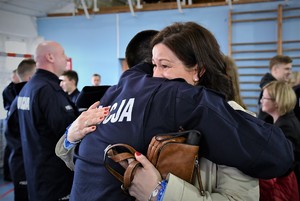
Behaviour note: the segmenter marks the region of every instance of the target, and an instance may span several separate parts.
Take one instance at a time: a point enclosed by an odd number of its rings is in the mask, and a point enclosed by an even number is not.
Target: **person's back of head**
[[[294,91],[290,85],[289,87],[289,84],[283,81],[272,81],[263,87],[264,91],[266,89],[268,92],[270,100],[274,101],[276,103],[276,107],[278,112],[280,116],[292,111],[293,111],[294,108],[296,104],[296,95]]]
[[[36,62],[32,59],[25,59],[21,61],[17,68],[16,72],[18,76],[20,81],[23,82],[27,81],[32,77],[36,70]]]
[[[184,23],[176,23],[161,30],[154,38],[152,42],[152,48],[157,44],[161,43],[168,47],[183,63],[188,68],[192,69],[197,65],[197,71],[199,80],[195,80],[195,85],[201,85],[219,92],[225,95],[230,93],[231,89],[230,81],[226,74],[226,72],[223,54],[221,53],[219,45],[217,41],[211,32],[198,24],[193,22],[188,22]]]
[[[36,64],[38,69],[43,69],[53,73],[59,77],[66,69],[68,60],[68,58],[65,54],[64,50],[60,44],[56,42],[52,41],[46,41],[41,43],[40,43],[36,49],[35,58]]]
[[[139,32],[131,39],[126,48],[125,56],[128,67],[130,68],[140,63],[144,62],[148,63],[152,63],[152,50],[151,41],[153,37],[159,32],[155,30],[145,30],[140,32]]]
[[[224,58],[226,65],[226,73],[229,77],[232,85],[232,93],[228,94],[228,100],[232,100],[236,102],[244,108],[246,109],[246,106],[243,101],[241,97],[240,90],[240,86],[238,74],[238,70],[234,60],[230,57],[229,56],[225,56]]]
[[[269,69],[273,77],[277,80],[281,81],[285,81],[287,82],[290,78],[290,77],[292,70],[292,60],[289,56],[281,55],[277,55],[273,57],[272,57],[269,63]]]

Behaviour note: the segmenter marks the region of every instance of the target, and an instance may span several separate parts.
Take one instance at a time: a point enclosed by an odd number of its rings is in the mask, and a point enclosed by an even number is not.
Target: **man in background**
[[[93,74],[91,79],[92,85],[93,86],[99,86],[101,82],[101,75],[96,73],[94,74]]]
[[[264,86],[272,81],[276,80],[279,81],[283,81],[288,82],[292,72],[292,59],[288,56],[280,55],[279,55],[272,57],[269,63],[269,68],[270,72],[265,74],[262,78],[260,82],[260,87],[262,90]],[[258,106],[259,110],[258,114],[258,118],[263,120],[269,123],[273,123],[273,118],[269,115],[261,110],[261,105],[260,101],[262,97],[262,91],[261,91],[258,102]]]
[[[21,141],[19,124],[17,108],[17,98],[19,93],[28,80],[30,80],[36,70],[36,62],[32,59],[24,59],[18,66],[17,70],[17,74],[19,78],[20,82],[15,84],[15,88],[17,95],[12,103],[8,114],[7,121],[7,126],[5,130],[5,135],[7,144],[11,151],[9,158],[9,166],[12,179],[14,186],[14,201],[28,201],[27,182],[24,168],[23,155]]]
[[[64,72],[59,78],[61,80],[60,85],[64,91],[68,94],[68,96],[73,103],[75,103],[78,96],[79,96],[80,92],[77,87],[78,81],[78,75],[76,71],[70,70],[68,70]]]
[[[11,77],[11,81],[7,87],[3,90],[2,95],[3,99],[3,103],[4,109],[8,112],[13,101],[17,94],[15,88],[15,86],[18,82],[19,84],[19,79],[16,73],[16,69],[12,71]],[[11,151],[7,145],[6,144],[4,149],[3,168],[3,172],[4,180],[7,181],[12,181],[11,178],[8,162],[8,158],[11,152]],[[6,120],[4,123],[6,128]]]
[[[70,101],[66,94],[59,85],[59,78],[66,69],[68,58],[65,54],[61,45],[52,41],[46,41],[39,44],[36,50],[35,58],[37,66],[37,70],[34,76],[27,83],[20,92],[18,99],[18,110],[20,131],[23,151],[25,172],[28,183],[28,192],[30,201],[49,201],[68,200],[73,180],[73,173],[65,166],[64,162],[57,157],[54,150],[57,142],[64,133],[66,128],[74,121],[77,115],[77,109],[73,107],[74,104]]]

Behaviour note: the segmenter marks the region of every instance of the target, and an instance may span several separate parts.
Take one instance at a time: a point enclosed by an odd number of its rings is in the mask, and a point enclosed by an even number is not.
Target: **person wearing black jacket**
[[[22,89],[18,98],[18,109],[19,121],[24,159],[24,164],[28,185],[29,201],[49,201],[68,200],[73,180],[73,174],[55,154],[55,145],[64,132],[67,126],[74,121],[78,114],[74,104],[69,99],[66,94],[59,85],[59,77],[66,69],[68,58],[65,54],[61,45],[56,42],[50,41],[46,41],[39,44],[36,50],[35,58],[37,65],[37,70],[35,74]]]
[[[16,84],[19,83],[19,79],[16,72],[16,68],[15,70],[13,70],[11,77],[11,81],[6,88],[5,88],[2,93],[4,110],[5,109],[7,112],[7,116],[10,109],[10,107],[13,101],[17,94],[15,87]],[[4,180],[7,181],[12,181],[11,176],[9,168],[8,159],[11,152],[10,148],[9,148],[6,143],[4,150],[3,167],[3,172]],[[6,118],[4,122],[5,128],[7,125]]]
[[[20,80],[20,83],[15,84],[15,87],[17,95],[13,101],[10,108],[7,119],[7,126],[5,130],[5,135],[7,144],[11,151],[9,158],[9,166],[12,179],[14,186],[14,201],[28,201],[27,183],[24,166],[23,158],[23,154],[21,141],[19,124],[17,108],[17,98],[19,93],[24,86],[27,82],[33,75],[35,73],[36,65],[35,61],[32,59],[24,59],[18,66],[17,70],[17,74]]]

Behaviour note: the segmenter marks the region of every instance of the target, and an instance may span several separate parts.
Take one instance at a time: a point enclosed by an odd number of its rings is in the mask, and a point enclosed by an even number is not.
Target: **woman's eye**
[[[162,68],[168,68],[168,66],[166,65],[162,65]]]

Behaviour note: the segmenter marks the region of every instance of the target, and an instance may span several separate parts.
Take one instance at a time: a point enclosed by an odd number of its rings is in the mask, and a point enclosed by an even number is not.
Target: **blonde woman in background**
[[[295,106],[296,102],[296,96],[294,90],[289,85],[289,84],[283,81],[273,81],[263,87],[263,94],[261,100],[262,110],[272,116],[274,125],[280,127],[288,140],[289,139],[292,142],[294,150],[295,165],[293,170],[289,173],[284,176],[268,180],[260,180],[260,201],[271,201],[276,200],[285,201],[293,201],[299,200],[299,195],[297,186],[297,180],[294,174],[299,175],[300,149],[300,123],[297,119],[293,110]],[[298,176],[298,183],[300,181]]]

